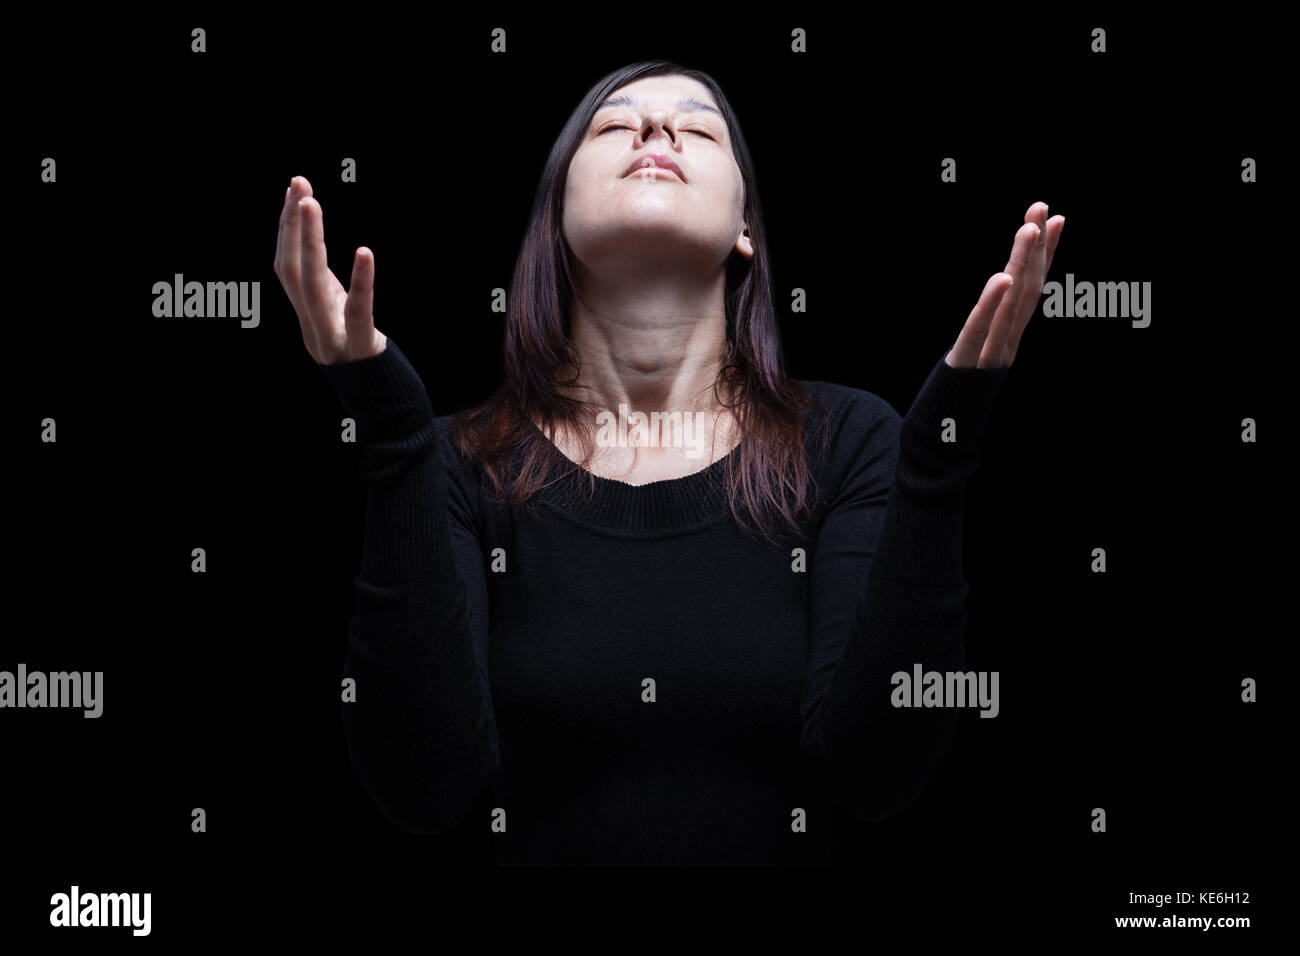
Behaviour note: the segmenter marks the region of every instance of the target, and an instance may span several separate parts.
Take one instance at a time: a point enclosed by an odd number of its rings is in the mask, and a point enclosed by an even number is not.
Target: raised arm
[[[803,745],[828,777],[835,801],[861,819],[884,820],[911,804],[932,778],[951,741],[961,712],[947,708],[895,708],[892,675],[901,671],[911,677],[916,663],[926,672],[963,670],[966,585],[962,568],[962,506],[966,482],[978,465],[977,439],[1008,370],[955,369],[938,361],[905,419],[882,401],[858,401],[842,424],[849,450],[841,487],[825,517],[810,564],[810,654],[803,708]],[[956,421],[956,443],[940,440],[944,418]]]
[[[351,289],[345,291],[327,267],[320,207],[305,180],[297,176],[284,197],[275,269],[298,314],[306,347],[356,422],[360,474],[367,488],[363,549],[343,676],[355,680],[355,701],[343,700],[343,720],[352,766],[374,801],[394,824],[412,833],[442,833],[461,820],[483,787],[498,756],[484,653],[488,621],[483,567],[473,530],[471,492],[459,479],[443,419],[436,419],[423,383],[398,345],[375,330],[372,313],[374,258],[364,247],[355,254]]]
[[[440,420],[436,421],[420,379],[392,338],[378,357],[321,368],[356,421],[367,500],[361,570],[355,581],[355,611],[350,623],[344,676],[356,679],[357,701],[343,703],[343,718],[352,765],[373,799],[391,821],[411,833],[442,833],[460,821],[483,787],[498,757],[484,652],[488,620],[484,571],[465,490],[448,465],[454,452]]]
[[[859,402],[845,421],[849,448],[837,495],[825,518],[810,568],[810,657],[803,702],[803,746],[821,772],[827,774],[835,801],[861,819],[880,821],[911,805],[932,778],[952,741],[961,711],[953,707],[898,707],[894,674],[963,672],[967,587],[962,568],[962,510],[965,486],[980,462],[977,443],[1016,354],[1025,327],[1034,313],[1065,219],[1047,220],[1047,204],[1035,203],[1027,213],[1004,272],[992,275],[954,345],[935,366],[904,419],[882,402]],[[955,426],[955,441],[944,441],[947,419]]]

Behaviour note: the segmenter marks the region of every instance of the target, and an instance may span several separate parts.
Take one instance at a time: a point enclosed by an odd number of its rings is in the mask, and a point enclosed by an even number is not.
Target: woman
[[[504,381],[487,403],[454,416],[435,417],[419,377],[398,347],[373,326],[374,256],[358,248],[348,291],[327,269],[320,208],[304,178],[294,177],[282,211],[275,269],[299,316],[305,345],[356,420],[368,495],[366,534],[344,674],[357,686],[343,713],[353,767],[389,820],[412,833],[441,834],[478,807],[502,863],[781,864],[830,861],[832,800],[863,820],[883,820],[911,804],[933,775],[954,734],[958,710],[894,706],[891,674],[962,670],[966,587],[961,568],[961,493],[978,460],[975,443],[1032,315],[1064,220],[1032,205],[1004,272],[992,276],[952,348],[938,361],[905,419],[875,394],[843,385],[790,380],[783,375],[763,226],[749,154],[728,101],[710,76],[658,60],[620,69],[595,84],[575,110],[550,153],[510,290]],[[944,419],[956,419],[956,441],[943,440]]]

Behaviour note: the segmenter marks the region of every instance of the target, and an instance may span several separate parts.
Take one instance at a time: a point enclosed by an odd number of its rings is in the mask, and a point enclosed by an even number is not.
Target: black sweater
[[[461,822],[487,788],[491,812],[471,824],[489,829],[501,864],[779,864],[831,862],[831,800],[861,819],[879,822],[914,802],[953,741],[959,709],[893,707],[894,672],[964,670],[965,605],[961,532],[964,486],[978,465],[977,441],[1009,369],[952,369],[940,357],[905,418],[874,393],[821,381],[800,383],[833,413],[827,444],[808,443],[817,504],[800,537],[775,545],[741,532],[720,485],[725,459],[685,477],[636,486],[598,476],[594,498],[568,458],[551,445],[556,477],[532,508],[512,509],[493,501],[484,477],[448,440],[448,417],[436,417],[418,373],[392,339],[377,357],[320,367],[357,423],[361,475],[368,489],[363,551],[343,675],[356,680],[356,700],[341,705],[352,767],[380,809],[396,825],[415,834],[438,834]],[[945,418],[956,420],[956,442],[941,440]]]

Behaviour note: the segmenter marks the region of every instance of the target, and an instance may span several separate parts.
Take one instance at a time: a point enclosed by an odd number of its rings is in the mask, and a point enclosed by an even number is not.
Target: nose
[[[662,136],[671,145],[675,144],[676,138],[675,128],[667,111],[661,109],[647,111],[638,134],[642,146]]]

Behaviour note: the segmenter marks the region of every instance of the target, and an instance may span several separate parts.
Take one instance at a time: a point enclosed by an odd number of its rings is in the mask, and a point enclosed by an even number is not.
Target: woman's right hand
[[[305,346],[317,364],[329,365],[369,358],[385,350],[387,338],[374,327],[372,310],[375,271],[373,253],[365,246],[357,248],[354,258],[350,289],[345,290],[328,267],[323,231],[322,207],[313,196],[310,184],[304,177],[293,177],[280,216],[274,269],[298,316]]]

